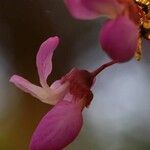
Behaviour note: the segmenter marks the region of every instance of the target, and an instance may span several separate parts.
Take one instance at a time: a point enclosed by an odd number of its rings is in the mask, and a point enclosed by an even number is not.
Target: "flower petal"
[[[106,15],[112,18],[119,14],[123,9],[124,6],[117,2],[117,0],[65,0],[65,3],[68,8],[70,12],[75,18],[82,19],[93,19],[99,17],[101,15]]]
[[[13,75],[10,79],[10,82],[14,83],[16,86],[25,92],[30,94],[35,97],[43,101],[43,98],[44,100],[47,96],[46,92],[43,90],[44,89],[40,87],[33,84],[27,80],[23,78],[22,77],[17,75]]]
[[[59,88],[61,85],[61,80],[57,80],[51,84],[50,88],[55,89]]]
[[[40,80],[40,82],[43,87],[47,87],[46,81],[49,74],[51,73],[52,69],[52,59],[53,53],[59,42],[59,38],[57,37],[52,37],[48,39],[44,42],[42,44],[40,47],[40,48],[37,54],[36,61],[38,72]]]
[[[98,13],[95,11],[89,9],[83,4],[82,0],[64,0],[65,3],[68,9],[72,15],[73,16],[78,19],[94,19],[98,17],[99,17],[99,13]]]
[[[10,80],[10,82],[14,83],[16,86],[25,92],[30,94],[38,99],[43,102],[51,105],[55,105],[59,100],[64,98],[64,97],[67,93],[68,91],[69,83],[65,83],[56,88],[52,87],[54,88],[49,87],[47,88],[42,88],[33,84],[27,80],[17,75],[13,75]]]
[[[82,126],[82,122],[83,122],[81,109],[79,105],[66,101],[62,101],[57,104],[57,105],[53,107],[53,109],[46,114],[40,122],[33,135],[30,144],[30,150],[60,150],[67,146],[69,144],[76,138],[79,133]]]
[[[137,48],[138,36],[138,31],[139,33],[138,27],[127,17],[129,16],[121,16],[117,18],[118,19],[108,21],[103,27],[101,30],[100,35],[100,42],[103,49],[113,60],[117,60],[121,62],[127,61],[131,59],[134,55]]]
[[[95,11],[101,15],[105,15],[111,18],[114,18],[115,17],[122,12],[122,11],[125,6],[119,3],[118,4],[118,0],[82,0],[84,5],[88,8],[94,11]]]
[[[50,93],[50,98],[49,99],[51,102],[51,96],[54,95],[53,98],[54,96],[53,100],[53,104],[56,104],[59,100],[64,98],[65,96],[69,91],[69,86],[70,86],[69,82],[64,82],[66,83],[61,84],[60,80],[58,80],[54,82],[50,87],[51,91],[53,91],[51,95]]]

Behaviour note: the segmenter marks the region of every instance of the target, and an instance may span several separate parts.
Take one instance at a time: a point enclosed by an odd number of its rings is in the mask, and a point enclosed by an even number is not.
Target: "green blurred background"
[[[99,30],[105,20],[104,18],[91,21],[84,21],[76,20],[70,16],[62,0],[2,0],[0,3],[0,150],[27,150],[31,136],[35,128],[42,117],[51,107],[48,105],[44,104],[27,94],[21,91],[8,82],[12,74],[19,74],[28,79],[34,83],[39,84],[35,61],[35,57],[39,46],[45,39],[51,36],[58,35],[61,39],[60,45],[55,52],[53,62],[53,72],[49,79],[49,83],[51,83],[66,73],[73,67],[77,67],[92,70],[101,64],[109,60],[100,47],[98,41]],[[95,96],[91,105],[90,108],[84,111],[84,125],[78,138],[66,149],[71,150],[150,150],[150,77],[150,58],[149,43],[145,40],[144,47],[144,55],[141,62],[137,62],[133,60],[127,63],[116,65],[105,71],[97,78],[96,84],[93,90]]]

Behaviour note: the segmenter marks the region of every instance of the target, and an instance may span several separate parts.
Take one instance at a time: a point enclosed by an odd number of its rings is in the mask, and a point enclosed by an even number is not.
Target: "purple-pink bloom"
[[[42,43],[36,57],[36,62],[39,78],[41,85],[41,87],[33,84],[27,80],[17,75],[13,75],[9,81],[13,83],[19,88],[25,92],[29,93],[33,96],[45,103],[52,104],[50,105],[55,105],[42,119],[33,134],[30,143],[29,150],[61,150],[69,144],[76,138],[80,131],[83,123],[82,112],[84,108],[89,106],[93,98],[93,94],[91,90],[92,85],[94,84],[95,78],[101,71],[107,67],[117,63],[117,61],[112,61],[101,66],[99,68],[92,72],[85,70],[81,70],[74,68],[60,79],[55,81],[50,87],[47,82],[47,78],[50,74],[52,70],[52,59],[53,53],[59,42],[59,37],[51,37]]]
[[[139,26],[139,23],[140,19],[138,6],[134,1],[130,0],[64,0],[65,3],[68,9],[72,15],[73,16],[78,19],[82,19],[86,20],[93,19],[97,18],[101,16],[107,16],[109,19],[104,25],[101,30],[99,36],[99,40],[104,51],[114,60],[116,60],[120,62],[124,62],[129,60],[133,57],[135,53],[138,48]]]
[[[33,84],[27,80],[17,75],[13,75],[9,81],[13,83],[19,88],[25,92],[29,93],[33,96],[45,103],[52,104],[50,105],[55,105],[43,118],[40,122],[31,139],[30,146],[30,150],[60,150],[69,144],[75,139],[79,132],[82,126],[82,111],[85,107],[89,105],[93,97],[93,95],[90,89],[93,83],[95,76],[85,70],[79,70],[74,68],[67,74],[59,80],[55,81],[50,87],[47,83],[47,78],[52,70],[52,59],[53,53],[59,42],[59,37],[51,37],[42,43],[36,57],[36,62],[39,78],[41,85],[41,87]]]
[[[69,89],[64,98],[63,99],[59,99],[58,103],[46,114],[40,122],[32,136],[30,143],[30,150],[61,150],[69,144],[76,138],[80,131],[82,126],[83,120],[82,115],[82,111],[85,107],[89,105],[93,97],[93,95],[90,89],[93,83],[94,77],[96,76],[92,76],[92,74],[84,70],[79,70],[74,68],[67,74],[58,81],[57,81],[52,85],[56,88],[62,84],[69,82]]]

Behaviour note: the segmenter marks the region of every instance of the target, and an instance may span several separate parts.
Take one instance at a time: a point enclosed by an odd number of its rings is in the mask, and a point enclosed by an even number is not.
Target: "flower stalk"
[[[117,60],[113,60],[109,62],[104,64],[95,70],[96,71],[91,72],[91,74],[94,78],[95,77],[102,71],[106,68],[113,65],[114,64],[118,63],[118,61]]]

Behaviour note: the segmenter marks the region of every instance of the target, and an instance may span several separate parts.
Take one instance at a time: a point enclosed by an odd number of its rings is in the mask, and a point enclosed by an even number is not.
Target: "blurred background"
[[[18,89],[13,85],[9,83],[9,78],[14,74],[19,74],[36,84],[39,84],[35,61],[36,54],[41,43],[50,36],[58,35],[61,39],[59,46],[55,52],[53,62],[53,72],[49,79],[49,84],[66,73],[73,67],[75,67],[93,70],[100,65],[110,60],[101,49],[98,42],[98,37],[99,31],[105,19],[103,18],[91,21],[82,21],[76,20],[70,16],[62,0],[6,0],[4,1],[0,1],[0,150],[27,150],[31,136],[35,128],[42,117],[51,107],[39,101]],[[139,63],[134,60],[127,63],[115,65],[101,73],[98,77],[95,87],[93,88],[94,98],[90,108],[84,111],[84,125],[80,134],[76,140],[66,149],[69,150],[150,150],[150,49],[150,43],[144,40],[143,53],[143,58]]]

